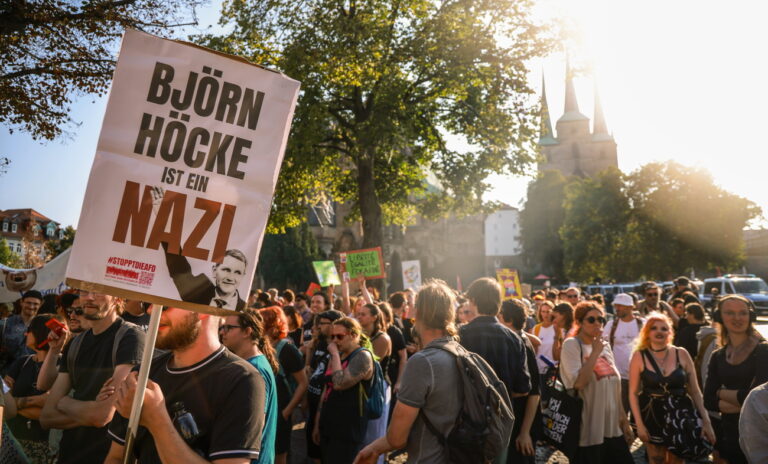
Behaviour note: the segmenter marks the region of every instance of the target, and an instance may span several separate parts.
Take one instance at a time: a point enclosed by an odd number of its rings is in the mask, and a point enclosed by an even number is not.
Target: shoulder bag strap
[[[116,333],[113,343],[112,352],[112,363],[113,371],[116,366],[117,358],[117,353],[120,343],[122,339],[130,328],[129,324],[122,322]]]
[[[614,346],[615,336],[620,318],[614,318],[612,322],[612,325],[610,334],[610,338],[609,340],[611,348],[615,347]]]
[[[663,378],[664,376],[657,363],[652,354],[647,350],[643,350],[642,352],[649,360],[653,368],[659,376]]]
[[[75,381],[75,368],[76,358],[80,348],[83,338],[87,332],[87,331],[74,337],[70,343],[66,361],[69,375],[71,381],[71,385],[74,389]]]
[[[643,323],[640,317],[634,316],[638,329],[639,333],[641,331],[643,327]]]

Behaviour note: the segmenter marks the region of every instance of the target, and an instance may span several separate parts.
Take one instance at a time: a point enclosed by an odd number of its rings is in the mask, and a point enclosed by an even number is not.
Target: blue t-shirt
[[[262,440],[259,458],[252,461],[252,464],[273,464],[275,459],[275,445],[278,409],[277,408],[277,390],[274,375],[271,367],[265,355],[259,355],[247,360],[263,375],[265,386],[265,405],[264,409],[265,413],[264,427],[262,433]]]

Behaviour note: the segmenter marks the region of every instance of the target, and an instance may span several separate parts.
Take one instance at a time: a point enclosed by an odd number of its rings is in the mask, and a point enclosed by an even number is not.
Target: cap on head
[[[336,310],[330,310],[322,312],[318,316],[318,318],[325,319],[326,319],[332,322],[342,318],[345,315],[341,312]]]
[[[35,298],[41,301],[42,302],[43,301],[43,297],[42,293],[36,290],[29,290],[23,294],[22,299],[23,300],[27,298]]]
[[[616,295],[612,303],[614,305],[630,306],[634,306],[634,302],[631,296],[625,293],[621,293],[617,295]]]

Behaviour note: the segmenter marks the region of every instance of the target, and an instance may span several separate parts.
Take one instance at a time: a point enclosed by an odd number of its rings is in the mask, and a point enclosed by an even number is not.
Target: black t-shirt
[[[145,334],[137,326],[131,325],[119,342],[114,367],[112,357],[113,345],[119,326],[128,323],[119,318],[107,330],[95,336],[91,329],[78,336],[83,338],[75,360],[73,384],[72,398],[83,401],[90,401],[94,400],[104,383],[113,375],[115,366],[125,364],[135,365],[139,363],[142,355]],[[110,444],[106,427],[78,427],[72,429],[64,430],[60,446],[59,464],[70,463],[103,462],[109,450]],[[59,369],[59,373],[69,373],[67,359],[71,343],[63,351]]]
[[[400,361],[399,351],[406,348],[406,344],[402,332],[397,326],[392,325],[387,329],[387,333],[390,337],[392,346],[388,368],[388,379],[390,380],[390,384],[394,386],[398,379],[398,376]]]
[[[324,340],[320,340],[314,352],[310,361],[310,375],[308,389],[308,395],[318,397],[321,395],[324,384],[325,371],[328,364],[329,356],[327,349],[327,342]]]
[[[192,437],[188,443],[193,450],[204,458],[210,460],[243,457],[253,460],[258,458],[265,417],[265,385],[263,377],[251,364],[228,351],[223,346],[214,353],[192,366],[177,369],[169,366],[174,353],[168,352],[155,358],[150,369],[149,379],[161,386],[169,416],[174,419],[171,409],[175,403],[182,403],[185,411],[191,414],[199,432],[196,437]],[[152,437],[146,428],[139,426],[134,453],[140,463],[161,463]],[[123,445],[129,420],[116,413],[108,428],[111,440]]]
[[[121,316],[124,320],[130,322],[139,326],[142,330],[146,332],[148,328],[150,320],[151,314],[145,313],[140,316],[136,316],[131,314],[127,312],[123,312]]]
[[[35,361],[35,355],[28,355],[16,360],[10,367],[7,375],[14,380],[14,384],[11,390],[12,395],[17,398],[40,395],[46,392],[36,389],[37,376],[43,363]],[[48,431],[42,428],[38,420],[28,419],[18,414],[14,418],[6,420],[15,438],[21,440],[44,441],[48,441]]]
[[[302,345],[303,340],[303,329],[304,328],[300,327],[290,332],[289,331],[288,335],[294,343],[294,345],[298,347]]]
[[[283,345],[278,358],[279,364],[286,378],[284,379],[279,374],[276,378],[279,410],[282,410],[290,401],[293,395],[289,391],[286,382],[290,383],[294,373],[301,371],[304,367],[304,361],[301,353],[296,346],[289,341]]]

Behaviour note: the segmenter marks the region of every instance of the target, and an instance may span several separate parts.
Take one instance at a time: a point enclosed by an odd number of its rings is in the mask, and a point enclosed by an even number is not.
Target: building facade
[[[0,212],[0,237],[4,238],[9,249],[23,258],[26,258],[28,253],[33,252],[37,253],[42,259],[46,258],[45,242],[61,240],[64,236],[64,228],[57,222],[32,209],[27,209],[11,209]]]

